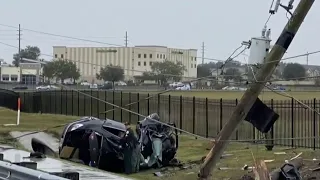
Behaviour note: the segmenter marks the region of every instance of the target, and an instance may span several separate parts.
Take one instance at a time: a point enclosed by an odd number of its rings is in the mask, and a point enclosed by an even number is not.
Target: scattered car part
[[[56,156],[57,153],[44,142],[37,138],[32,138],[31,143],[32,148],[34,152],[39,153],[40,153],[51,156]],[[30,156],[31,158],[31,153]]]

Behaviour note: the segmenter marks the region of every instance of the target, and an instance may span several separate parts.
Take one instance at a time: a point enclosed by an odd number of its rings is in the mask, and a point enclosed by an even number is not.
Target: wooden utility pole
[[[199,179],[206,180],[211,179],[211,172],[214,167],[219,160],[228,143],[228,141],[233,133],[237,128],[239,124],[243,121],[265,85],[266,81],[268,81],[283,56],[287,50],[297,32],[313,4],[315,0],[301,0],[298,5],[289,21],[288,22],[269,54],[267,55],[265,63],[258,72],[256,78],[258,82],[252,83],[241,99],[239,103],[233,113],[230,119],[223,128],[219,134],[213,147],[208,154],[206,158],[204,163],[200,167]]]
[[[22,59],[20,52],[21,54],[21,27],[19,23],[18,36],[18,49],[19,61],[23,60]]]
[[[202,64],[204,64],[204,56],[205,46],[203,41],[202,46]]]
[[[125,47],[128,47],[128,34],[126,30],[125,35]]]

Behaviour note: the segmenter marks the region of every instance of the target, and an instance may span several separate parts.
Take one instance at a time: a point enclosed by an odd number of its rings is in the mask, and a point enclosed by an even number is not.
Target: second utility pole
[[[211,179],[211,172],[214,167],[219,160],[228,143],[228,141],[233,133],[237,128],[239,124],[243,121],[264,87],[267,80],[269,80],[275,69],[291,43],[294,37],[301,25],[313,4],[315,0],[301,0],[287,24],[273,47],[271,51],[266,58],[265,63],[259,71],[256,76],[257,81],[250,85],[250,86],[241,99],[235,110],[234,110],[230,119],[225,125],[222,130],[219,134],[213,147],[208,154],[204,162],[201,167],[199,175],[199,179],[206,180]]]

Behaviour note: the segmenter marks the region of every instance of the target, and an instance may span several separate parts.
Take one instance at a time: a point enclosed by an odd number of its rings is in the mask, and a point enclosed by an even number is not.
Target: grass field
[[[219,98],[233,100],[238,98],[239,99],[241,98],[244,92],[236,91],[173,91],[163,94],[164,95],[179,96],[192,97],[194,96],[198,98],[221,99]],[[314,98],[320,98],[320,91],[294,91],[290,91],[286,93],[300,100],[310,100]],[[265,91],[260,94],[260,98],[266,100],[274,99],[275,100],[288,100],[289,98],[280,95],[270,91]],[[155,94],[159,92],[157,92],[148,92],[151,94]]]
[[[276,147],[273,152],[267,151],[265,150],[264,146],[241,143],[231,143],[228,148],[226,153],[233,154],[232,156],[222,159],[217,166],[220,167],[227,167],[231,170],[214,170],[215,175],[214,179],[225,179],[223,178],[237,179],[248,172],[240,169],[246,164],[252,166],[254,163],[251,153],[253,153],[255,159],[276,160],[266,164],[270,170],[278,167],[283,163],[285,159],[289,159],[298,153],[303,151],[303,158],[311,159],[320,154],[308,149],[287,149],[280,147]],[[195,164],[190,168],[183,170],[178,170],[170,168],[165,172],[165,179],[173,180],[177,179],[192,180],[196,178],[199,168],[199,162],[194,162],[200,160],[203,156],[207,154],[209,145],[208,141],[198,140],[182,135],[184,136],[180,136],[180,145],[177,157],[179,160],[188,164]],[[2,142],[6,142],[4,138],[8,137],[8,132],[16,130],[17,131],[32,131],[41,130],[61,124],[67,123],[77,118],[77,117],[59,115],[39,114],[31,114],[21,113],[21,125],[14,127],[5,127],[1,126],[0,131],[2,135]],[[0,124],[15,123],[16,119],[16,112],[2,108],[0,108]],[[132,178],[150,180],[161,179],[153,175],[154,172],[159,171],[153,169],[128,176]],[[49,131],[57,136],[61,132],[62,128],[52,129]],[[276,155],[273,153],[279,151],[287,153],[284,155]]]

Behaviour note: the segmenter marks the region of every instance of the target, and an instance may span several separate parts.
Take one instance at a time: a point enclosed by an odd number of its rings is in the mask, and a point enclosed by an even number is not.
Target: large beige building
[[[75,62],[80,71],[82,80],[86,80],[90,82],[96,79],[96,73],[99,73],[100,68],[110,64],[115,65],[121,66],[124,70],[126,80],[134,80],[134,76],[141,76],[143,72],[147,71],[151,71],[151,66],[153,62],[165,61],[165,59],[176,62],[181,61],[187,69],[184,73],[185,77],[197,77],[197,49],[180,49],[170,48],[163,46],[145,46],[123,47],[75,47],[57,46],[53,46],[53,54],[56,59],[65,59],[70,60]]]

